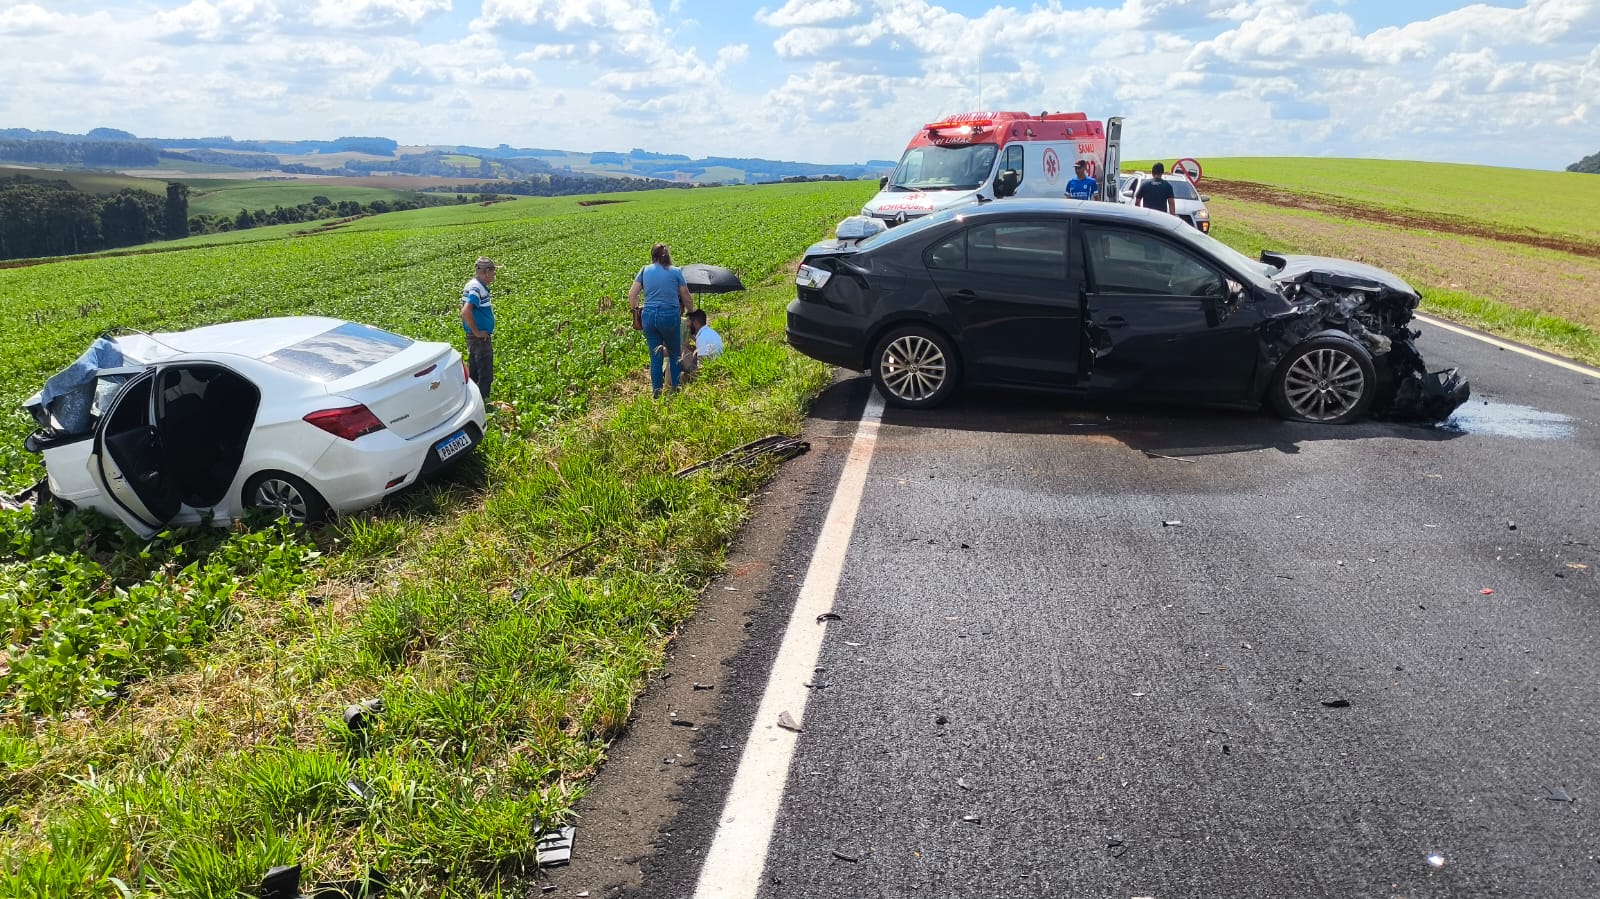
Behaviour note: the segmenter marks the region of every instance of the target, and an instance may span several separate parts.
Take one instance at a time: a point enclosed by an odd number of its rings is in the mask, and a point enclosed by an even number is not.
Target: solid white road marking
[[[1416,318],[1430,325],[1541,361],[1590,377],[1600,379],[1600,371],[1550,355],[1496,339],[1482,333],[1446,322],[1417,312]]]
[[[809,690],[803,685],[812,680],[827,627],[816,618],[831,610],[860,503],[884,408],[882,399],[875,390],[869,396],[759,706],[711,846],[706,855],[695,894],[696,899],[753,899],[756,895],[799,734],[778,727],[779,714],[786,711],[803,727]]]

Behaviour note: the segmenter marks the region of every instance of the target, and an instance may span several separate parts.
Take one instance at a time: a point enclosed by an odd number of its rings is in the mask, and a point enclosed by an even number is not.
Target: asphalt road
[[[1592,378],[1428,327],[1420,345],[1431,366],[1461,365],[1476,394],[1451,429],[1379,423],[1327,428],[1229,412],[1095,406],[1039,396],[969,395],[938,411],[885,413],[833,608],[811,696],[761,881],[761,897],[992,896],[1176,897],[1339,896],[1600,896],[1600,762],[1600,385]],[[795,590],[780,580],[749,627],[751,645],[732,663],[717,721],[702,740],[707,757],[645,871],[643,896],[690,896]],[[816,499],[789,542],[808,551],[840,461],[814,467]],[[837,430],[858,414],[866,391],[860,380],[839,385],[818,411]]]

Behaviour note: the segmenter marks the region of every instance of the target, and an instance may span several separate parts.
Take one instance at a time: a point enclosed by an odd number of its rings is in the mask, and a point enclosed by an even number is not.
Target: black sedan
[[[1339,424],[1367,414],[1414,420],[1441,420],[1468,398],[1469,387],[1454,371],[1428,373],[1415,347],[1418,333],[1406,327],[1421,298],[1396,275],[1356,262],[1265,253],[1254,261],[1169,215],[1109,203],[1008,199],[939,213],[861,240],[828,240],[810,247],[797,274],[798,296],[787,309],[787,342],[808,356],[846,368],[871,371],[880,392],[890,404],[915,408],[935,407],[960,385],[1121,393],[1155,400],[1253,408],[1267,401],[1285,418]]]

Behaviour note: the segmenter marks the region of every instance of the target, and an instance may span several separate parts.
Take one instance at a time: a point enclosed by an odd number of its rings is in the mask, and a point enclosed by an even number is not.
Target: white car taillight
[[[798,286],[816,289],[821,289],[831,278],[832,272],[812,266],[803,264],[799,267],[796,277],[796,282]]]
[[[316,411],[303,416],[303,420],[327,432],[344,439],[352,441],[364,435],[385,429],[385,425],[364,405],[359,404],[354,406]]]

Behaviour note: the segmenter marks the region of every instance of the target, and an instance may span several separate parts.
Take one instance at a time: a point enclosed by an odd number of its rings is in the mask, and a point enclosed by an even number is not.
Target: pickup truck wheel
[[[960,380],[960,365],[949,338],[937,330],[922,325],[911,325],[893,329],[880,340],[872,356],[871,368],[875,384],[887,402],[900,407],[921,409],[934,407],[945,401],[954,390]]]
[[[1375,370],[1366,353],[1353,343],[1336,337],[1320,337],[1303,342],[1288,354],[1280,365],[1271,389],[1271,399],[1276,412],[1286,419],[1316,423],[1344,424],[1363,416],[1371,406],[1376,392]]]

